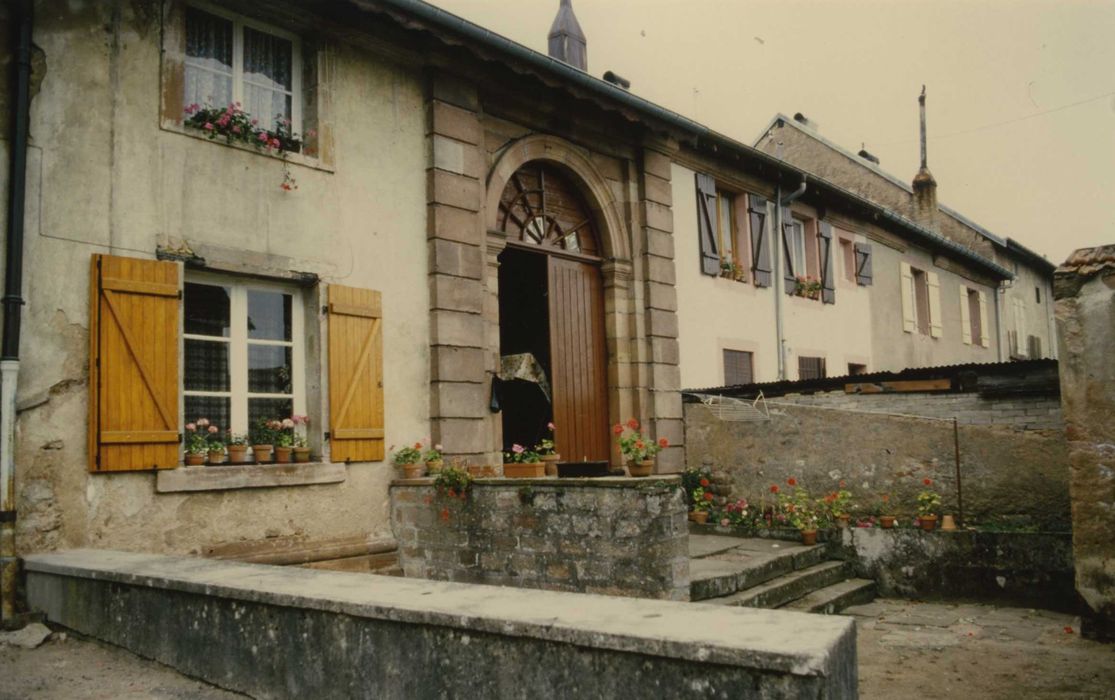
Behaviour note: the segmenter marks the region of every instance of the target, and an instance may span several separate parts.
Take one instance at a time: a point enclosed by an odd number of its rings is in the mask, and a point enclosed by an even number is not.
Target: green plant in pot
[[[410,446],[406,446],[394,451],[392,455],[392,463],[403,470],[405,478],[410,479],[421,478],[425,472],[425,465],[421,462],[422,454],[422,445],[419,441]]]
[[[274,421],[275,427],[275,458],[277,463],[290,463],[292,459],[295,437],[294,431],[295,425],[292,417]]]
[[[225,459],[225,441],[219,427],[210,423],[208,420],[203,418],[198,420],[198,428],[204,427],[206,432],[206,436],[208,459],[210,465],[218,465],[223,463]]]
[[[203,427],[199,427],[197,422],[185,423],[185,462],[187,466],[199,466],[204,464],[208,447],[208,431]],[[208,424],[208,419],[197,419]]]
[[[822,521],[822,517],[816,500],[811,497],[807,489],[799,486],[795,477],[791,477],[786,480],[792,491],[788,492],[778,492],[778,508],[785,516],[785,522],[801,532],[803,544],[810,545],[816,544],[817,530]]]
[[[715,497],[711,491],[706,491],[704,487],[699,486],[693,490],[691,498],[692,520],[699,524],[705,524],[708,519],[710,511],[714,503]]]
[[[663,449],[670,445],[666,437],[659,438],[657,442],[644,437],[639,431],[640,424],[635,418],[631,418],[624,424],[616,424],[613,428],[613,432],[617,437],[620,450],[627,464],[628,470],[632,477],[647,477],[653,473],[654,465],[654,457]]]
[[[931,532],[936,528],[938,517],[938,512],[941,507],[941,497],[937,492],[929,488],[934,484],[931,478],[925,478],[922,483],[926,488],[917,495],[919,523],[924,531]]]
[[[424,451],[421,458],[425,465],[429,474],[436,474],[440,472],[444,465],[444,458],[441,444],[435,444]]]
[[[519,444],[513,444],[511,450],[504,453],[503,474],[505,478],[535,478],[545,476],[545,466],[538,453]]]
[[[230,431],[228,435],[227,448],[229,464],[242,464],[248,461],[247,453],[249,448],[247,437],[241,434],[235,434]]]
[[[253,455],[257,463],[266,463],[271,461],[276,437],[276,431],[273,425],[275,421],[268,419],[259,419],[249,428],[249,439]]]
[[[557,476],[557,463],[561,460],[561,456],[556,451],[555,443],[553,439],[556,428],[554,422],[549,422],[546,427],[549,432],[549,437],[543,439],[534,447],[534,451],[539,455],[540,459],[544,464],[546,476]]]

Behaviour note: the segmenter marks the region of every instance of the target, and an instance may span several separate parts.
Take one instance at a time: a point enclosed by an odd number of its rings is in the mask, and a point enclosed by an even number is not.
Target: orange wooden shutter
[[[179,347],[180,269],[176,263],[93,254],[91,274],[89,431],[90,469],[96,472],[126,471],[175,468],[179,460]]]
[[[378,461],[384,459],[384,430],[381,297],[379,292],[330,284],[328,293],[329,329],[329,377],[331,462]]]

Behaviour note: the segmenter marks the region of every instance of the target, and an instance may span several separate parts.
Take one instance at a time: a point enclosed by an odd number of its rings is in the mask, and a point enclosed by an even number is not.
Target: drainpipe
[[[995,304],[994,312],[995,316],[997,339],[997,353],[998,361],[1002,362],[1006,361],[1005,348],[1005,335],[1002,324],[1002,306],[1001,299],[1005,295],[1006,287],[1005,283],[1000,281],[994,294]]]
[[[782,271],[783,261],[783,231],[782,210],[783,206],[787,206],[804,194],[808,185],[804,176],[797,189],[784,197],[781,193],[781,187],[776,188],[775,201],[774,255],[773,269],[775,277],[774,283],[775,299],[776,337],[778,368],[778,381],[787,379],[783,310],[784,300],[784,276]]]
[[[16,391],[19,368],[19,347],[22,299],[22,267],[31,66],[32,22],[32,0],[20,0],[17,6],[18,13],[14,75],[15,98],[11,119],[12,123],[6,251],[5,292],[1,302],[4,308],[3,331],[0,340],[0,626],[7,627],[15,622],[15,589],[18,567],[15,545],[15,484],[13,443],[15,430]]]

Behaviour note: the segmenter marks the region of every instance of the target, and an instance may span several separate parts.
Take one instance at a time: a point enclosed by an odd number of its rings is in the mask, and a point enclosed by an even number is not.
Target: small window
[[[737,260],[736,229],[734,195],[717,188],[717,241],[721,255],[722,263],[731,263]]]
[[[1042,303],[1041,291],[1041,287],[1035,287],[1035,300],[1038,304]]]
[[[912,296],[914,300],[915,319],[918,332],[925,335],[930,334],[931,326],[928,278],[925,271],[915,268],[911,268],[912,278]]]
[[[302,73],[300,43],[295,36],[280,30],[228,16],[214,14],[187,6],[185,13],[186,35],[183,104],[204,107],[222,107],[238,102],[246,112],[258,120],[260,128],[271,129],[287,121],[292,132],[302,133],[301,77]]]
[[[243,435],[261,419],[276,419],[305,414],[303,336],[303,318],[300,293],[296,290],[262,283],[243,283],[214,279],[207,276],[186,280],[184,297],[183,386],[185,417],[188,422],[203,416],[222,429]]]
[[[978,290],[972,289],[966,289],[968,309],[969,328],[971,343],[978,345],[982,344],[981,339],[983,335],[983,320],[981,316],[981,311],[980,298]]]
[[[857,284],[856,256],[853,241],[842,237],[840,240],[840,244],[844,276],[845,280],[853,284]]]
[[[724,386],[744,385],[753,383],[753,356],[751,352],[724,349],[723,353],[724,371]]]
[[[811,357],[799,356],[798,361],[798,380],[822,379],[826,377],[825,357]]]
[[[852,363],[848,363],[848,376],[856,376],[863,375],[867,373],[867,364]]]
[[[806,254],[806,226],[804,221],[795,218],[792,223],[790,250],[792,269],[797,276],[803,276],[808,274]]]

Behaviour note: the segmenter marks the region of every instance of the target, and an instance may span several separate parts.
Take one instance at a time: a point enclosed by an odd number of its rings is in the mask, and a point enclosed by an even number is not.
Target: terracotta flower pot
[[[503,476],[506,478],[535,478],[545,476],[545,465],[541,462],[535,463],[503,463]]]
[[[693,521],[699,524],[706,524],[708,519],[709,515],[708,511],[692,511],[691,514]]]
[[[837,526],[841,529],[848,529],[850,525],[850,516],[845,514],[836,516],[836,520]]]
[[[895,521],[895,516],[884,515],[879,517],[879,521],[880,525],[883,529],[890,529],[894,527]]]
[[[310,448],[306,447],[296,447],[293,449],[294,461],[297,463],[308,463],[310,460]]]
[[[652,475],[654,466],[654,460],[644,460],[639,462],[631,461],[628,462],[628,470],[631,477],[648,477]]]
[[[802,530],[801,533],[803,545],[810,546],[815,545],[817,537],[817,530],[813,529],[809,530]]]
[[[229,445],[227,449],[228,451],[228,462],[231,464],[242,464],[248,461],[247,454],[248,446],[244,445]]]
[[[207,456],[203,453],[186,453],[184,462],[188,466],[199,466],[204,464]]]
[[[402,466],[404,473],[405,479],[415,479],[422,478],[425,474],[425,464],[421,463],[414,463],[410,464],[403,464]]]
[[[945,531],[956,531],[957,529],[956,523],[953,515],[947,514],[942,517],[940,530]]]
[[[561,459],[560,455],[555,453],[556,454],[542,455],[541,458],[545,468],[545,475],[554,477],[558,476],[557,464]]]
[[[934,531],[936,529],[937,521],[937,515],[931,515],[923,516],[925,515],[919,517],[919,522],[923,531],[930,532]]]
[[[431,474],[435,474],[439,473],[442,469],[444,465],[444,461],[440,459],[436,460],[430,460],[426,462],[427,473]]]
[[[252,445],[252,451],[257,463],[265,463],[271,461],[272,457],[273,445],[264,445]]]
[[[292,458],[293,448],[291,447],[276,446],[274,451],[275,453],[275,461],[279,463],[290,463]]]
[[[219,465],[225,463],[225,453],[222,451],[208,451],[208,463],[211,465]]]

